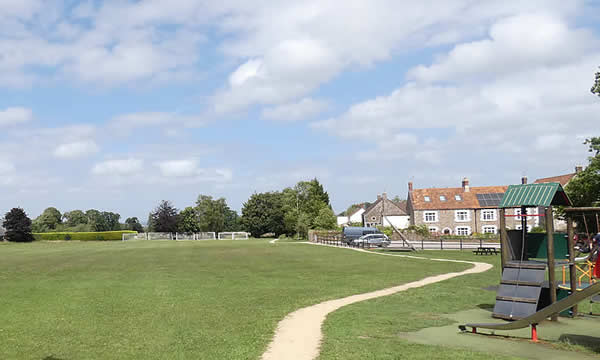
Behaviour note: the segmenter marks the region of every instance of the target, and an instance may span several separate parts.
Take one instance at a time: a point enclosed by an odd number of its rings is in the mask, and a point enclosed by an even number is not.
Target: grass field
[[[0,244],[0,359],[185,359],[257,359],[266,348],[279,321],[293,310],[326,300],[400,284],[435,274],[465,270],[469,265],[377,256],[331,248],[296,244],[269,245],[267,240],[233,241],[176,242],[171,241],[39,243],[25,244]],[[444,299],[454,290],[444,284],[404,293],[426,318],[421,321],[405,320],[409,327],[415,328],[440,321],[435,314],[468,305],[465,299],[454,306]],[[351,306],[335,314],[327,325],[327,340],[322,358],[360,358],[355,348],[340,348],[334,334],[348,332],[346,325],[335,320],[347,317]],[[350,331],[358,331],[356,324],[350,324]],[[483,359],[485,354],[473,355]]]

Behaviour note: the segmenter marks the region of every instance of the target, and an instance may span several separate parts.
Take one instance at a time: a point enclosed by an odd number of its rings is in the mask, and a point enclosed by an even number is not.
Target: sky
[[[226,198],[229,205],[238,211],[253,192],[275,191],[316,177],[328,190],[334,210],[339,213],[355,202],[374,201],[380,192],[406,197],[408,180],[416,187],[459,187],[463,177],[469,177],[472,186],[518,184],[523,175],[533,179],[573,172],[575,165],[587,163],[586,137],[600,136],[600,99],[589,92],[600,61],[600,0],[527,0],[424,0],[419,2],[398,0],[169,0],[19,0],[0,0],[0,214],[18,205],[34,218],[51,205],[62,211],[93,208],[143,218],[163,199],[172,201],[179,209],[192,205],[199,194]]]

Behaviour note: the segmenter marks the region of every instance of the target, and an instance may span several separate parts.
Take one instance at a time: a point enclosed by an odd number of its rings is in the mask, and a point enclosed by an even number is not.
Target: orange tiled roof
[[[560,183],[563,187],[573,178],[575,177],[576,173],[571,173],[573,174],[569,174],[551,177],[538,179],[534,182],[537,183],[545,183],[556,182]]]
[[[498,193],[505,193],[509,186],[487,186],[485,187],[470,187],[470,192],[465,192],[463,188],[440,188],[414,189],[410,194],[413,210],[441,210],[464,209],[494,208],[492,207],[481,207],[477,198],[477,194]],[[430,202],[425,202],[425,196],[429,196]],[[456,200],[455,195],[460,195],[461,200]],[[440,196],[445,196],[446,201],[441,201]]]

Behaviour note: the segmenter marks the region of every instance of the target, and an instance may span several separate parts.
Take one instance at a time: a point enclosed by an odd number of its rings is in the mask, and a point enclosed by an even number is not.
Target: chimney
[[[583,170],[583,166],[581,165],[577,165],[575,168],[575,173],[578,174],[582,172]]]
[[[526,184],[528,183],[528,179],[527,176],[523,176],[521,180],[521,184]]]
[[[385,192],[382,193],[382,198],[385,200],[387,200],[387,193]]]
[[[413,182],[411,181],[409,182],[408,183],[408,188],[409,192],[412,191],[413,191]]]
[[[462,187],[465,193],[470,191],[469,180],[469,179],[465,177],[462,182]]]
[[[381,200],[382,198],[382,196],[378,194],[377,196],[377,200]]]

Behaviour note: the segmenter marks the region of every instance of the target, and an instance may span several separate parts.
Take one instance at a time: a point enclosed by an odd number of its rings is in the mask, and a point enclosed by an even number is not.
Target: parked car
[[[342,241],[349,244],[353,241],[365,235],[370,234],[374,234],[379,233],[378,229],[373,227],[344,227],[342,235]]]
[[[367,234],[360,237],[352,241],[353,244],[360,244],[364,243],[370,247],[376,246],[379,247],[387,247],[392,243],[386,235],[381,233],[376,234]]]

